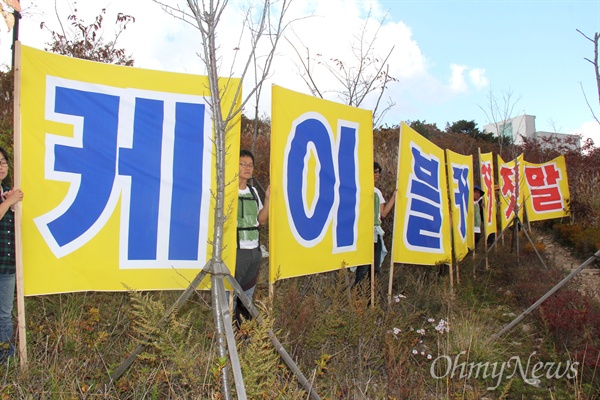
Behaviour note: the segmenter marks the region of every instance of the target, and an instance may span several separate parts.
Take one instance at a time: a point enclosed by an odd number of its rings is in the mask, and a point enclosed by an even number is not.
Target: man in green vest
[[[387,253],[383,241],[384,232],[381,227],[381,218],[385,218],[392,209],[395,203],[396,191],[395,191],[387,204],[381,192],[376,186],[374,189],[374,261],[374,269],[376,274],[379,272],[381,263],[383,258]],[[369,273],[370,276],[370,265],[357,266],[356,272],[354,286],[363,280]],[[382,169],[379,163],[374,162],[374,183],[376,184],[381,175]]]
[[[249,185],[248,181],[253,177],[254,165],[254,156],[249,150],[240,150],[239,181],[237,225],[237,250],[235,274],[235,278],[242,288],[247,296],[252,300],[259,273],[259,269],[262,253],[259,244],[259,225],[267,224],[268,216],[270,189],[269,185],[265,192],[265,199],[263,204],[255,188]],[[234,302],[234,313],[236,324],[240,325],[243,317],[250,320],[251,315],[244,305],[235,297]]]

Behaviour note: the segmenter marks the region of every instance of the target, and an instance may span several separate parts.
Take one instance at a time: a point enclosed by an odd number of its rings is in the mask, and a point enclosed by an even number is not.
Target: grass
[[[583,326],[586,333],[576,340],[569,336],[577,332],[554,332],[547,313],[532,314],[506,335],[496,340],[489,339],[530,304],[531,299],[558,282],[561,272],[555,268],[543,273],[535,257],[521,256],[518,268],[508,245],[490,256],[491,270],[471,275],[473,258],[467,257],[461,265],[461,283],[450,290],[449,277],[436,267],[395,266],[394,301],[387,305],[388,267],[384,265],[374,306],[369,305],[370,295],[362,288],[351,288],[352,274],[345,270],[276,282],[274,299],[270,302],[264,267],[255,299],[265,318],[264,325],[247,322],[238,333],[238,350],[248,399],[305,399],[307,395],[274,350],[268,337],[268,330],[272,329],[323,399],[471,399],[530,398],[591,399],[600,396],[600,375],[598,359],[590,359],[598,345],[597,321],[590,318],[600,307],[589,300],[567,304],[590,304]],[[14,361],[1,371],[0,399],[223,399],[221,370],[226,364],[216,356],[214,324],[208,292],[197,292],[163,330],[155,329],[156,323],[178,296],[179,292],[75,293],[26,298],[28,367],[20,369]],[[574,379],[541,379],[539,385],[531,386],[518,374],[484,377],[481,372],[445,374],[443,359],[468,366],[500,366],[515,356],[526,362],[533,352],[532,362],[575,362],[584,354]],[[115,384],[103,387],[109,376],[139,343],[146,343],[147,349]],[[573,346],[589,346],[584,351]]]

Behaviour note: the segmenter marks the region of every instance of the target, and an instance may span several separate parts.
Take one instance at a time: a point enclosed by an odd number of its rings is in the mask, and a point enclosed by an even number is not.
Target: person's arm
[[[14,189],[10,191],[3,194],[4,200],[0,205],[0,219],[2,219],[10,207],[15,204],[22,200],[23,196],[23,192],[19,189]]]
[[[259,225],[263,225],[267,223],[269,212],[269,208],[270,188],[270,184],[266,189],[265,193],[265,197],[263,205],[263,208],[259,211],[258,215],[258,219]]]
[[[397,190],[395,190],[390,198],[389,202],[386,203],[381,205],[381,209],[380,213],[382,218],[386,217],[392,209],[393,208],[395,203]]]
[[[2,219],[10,207],[6,201],[2,203],[0,203],[0,219]]]

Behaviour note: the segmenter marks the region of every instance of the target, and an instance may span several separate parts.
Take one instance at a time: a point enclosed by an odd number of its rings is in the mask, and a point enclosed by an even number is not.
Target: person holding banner
[[[257,282],[262,254],[259,244],[259,225],[264,225],[268,219],[270,189],[269,185],[265,192],[265,200],[263,204],[255,188],[249,185],[248,181],[253,177],[254,165],[254,156],[249,150],[240,150],[239,178],[239,194],[237,221],[237,249],[235,277],[247,296],[252,299]],[[251,315],[242,302],[237,300],[237,295],[234,299],[234,314],[237,325],[241,325],[242,319],[250,319]]]
[[[376,276],[379,272],[380,268],[383,259],[387,253],[383,240],[384,232],[381,227],[381,219],[387,216],[392,209],[395,203],[396,193],[396,189],[394,192],[389,202],[386,202],[381,191],[376,186],[374,190],[374,268]],[[355,286],[360,283],[369,273],[370,276],[370,265],[357,266],[354,285]],[[382,169],[379,163],[374,162],[374,183],[376,184],[381,175]]]
[[[15,274],[16,270],[15,251],[15,226],[14,205],[23,199],[23,192],[17,188],[11,188],[4,184],[4,180],[8,174],[8,153],[2,148],[0,148],[0,184],[1,188],[0,205],[0,362],[4,362],[10,357],[14,355],[12,314],[15,289]]]
[[[485,193],[480,186],[476,185],[474,188],[473,196],[474,196],[474,224],[475,244],[476,247],[481,237],[482,230],[481,229],[483,218],[483,209],[484,211],[483,202],[483,197]]]

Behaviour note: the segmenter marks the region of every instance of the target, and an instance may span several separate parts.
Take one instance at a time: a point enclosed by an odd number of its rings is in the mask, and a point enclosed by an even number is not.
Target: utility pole
[[[20,0],[3,0],[2,2],[13,10],[12,14],[7,12],[3,6],[0,6],[0,10],[6,22],[8,29],[8,31],[13,30],[13,35],[11,48],[11,52],[12,56],[11,59],[12,63],[11,65],[11,69],[14,69],[15,63],[15,54],[16,52],[15,45],[19,38],[18,36],[19,30],[19,21],[21,18],[21,14]]]
[[[19,11],[16,9],[14,9],[13,14],[15,23],[13,29],[13,36],[11,49],[12,51],[12,60],[11,69],[14,69],[15,61],[15,44],[17,40],[18,42],[19,36],[19,20],[21,19],[21,15]]]

